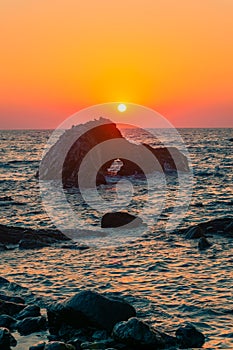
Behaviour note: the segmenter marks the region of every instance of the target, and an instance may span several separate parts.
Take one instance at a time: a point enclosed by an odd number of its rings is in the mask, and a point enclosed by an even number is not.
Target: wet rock
[[[180,327],[176,332],[177,343],[178,343],[180,348],[182,349],[191,348],[200,348],[205,343],[205,339],[204,335],[193,326],[194,325],[189,324],[182,327]]]
[[[108,338],[108,334],[107,331],[103,330],[99,330],[95,331],[92,335],[92,339],[95,340],[103,340]]]
[[[23,298],[16,296],[7,295],[0,293],[0,299],[6,301],[12,302],[20,304],[24,304],[25,302],[25,300]]]
[[[44,330],[46,330],[47,326],[46,318],[42,316],[38,317],[29,317],[17,322],[16,328],[21,335],[28,335],[32,333]]]
[[[30,346],[29,350],[44,350],[46,343],[45,342],[41,342],[35,345],[31,346]]]
[[[89,291],[84,291],[78,294],[77,294],[65,301],[51,306],[48,310],[48,319],[50,332],[56,334],[63,323],[67,323],[76,328],[86,327],[91,326],[109,331],[111,331],[113,327],[117,322],[128,319],[136,315],[136,311],[132,306],[121,299],[117,298],[108,298],[95,292]]]
[[[0,276],[0,286],[4,286],[10,283],[8,280]]]
[[[12,347],[15,347],[17,345],[17,341],[16,340],[12,335],[8,329],[3,327],[0,327],[0,349],[3,350],[9,350],[11,346]]]
[[[187,239],[196,239],[202,237],[204,237],[205,234],[204,233],[203,229],[202,229],[197,225],[198,226],[190,227],[187,231],[185,237]]]
[[[0,299],[0,315],[5,314],[11,316],[15,316],[13,315],[17,314],[27,306],[24,304],[15,303],[6,301]]]
[[[30,244],[30,240],[32,241],[31,245],[33,246],[34,242],[37,242],[38,244],[49,245],[51,244],[71,240],[59,231],[54,229],[38,229],[38,230],[19,227],[15,227],[3,225],[0,225],[0,243],[7,244],[19,244],[20,241],[22,241],[21,246],[24,250],[24,243],[26,247]]]
[[[36,317],[41,316],[40,311],[40,307],[36,305],[29,305],[27,306],[18,314],[16,318],[18,319],[16,320],[21,320],[25,318],[32,317]]]
[[[9,249],[6,247],[7,246],[2,243],[0,243],[0,251],[5,251]]]
[[[56,341],[52,342],[51,342],[45,345],[44,350],[76,350],[74,346],[71,344],[67,344],[62,342]]]
[[[201,250],[205,250],[209,248],[209,246],[210,248],[212,244],[204,237],[201,237],[198,243],[198,249]]]
[[[12,317],[8,315],[2,314],[4,315],[0,315],[0,327],[4,327],[9,329],[11,330],[16,321],[17,320]]]
[[[142,220],[139,218],[131,214],[124,212],[113,212],[111,213],[106,213],[102,218],[101,223],[101,227],[104,228],[110,228],[120,227],[126,225],[128,225],[128,227],[136,227],[142,224]]]
[[[134,347],[134,346],[141,349],[151,349],[164,348],[165,344],[162,334],[156,331],[151,328],[147,324],[140,320],[136,318],[132,318],[127,321],[120,322],[115,325],[113,329],[112,335],[115,340],[127,345]]]
[[[48,246],[49,246],[49,244],[41,241],[40,239],[32,237],[24,237],[19,243],[19,249],[35,249],[42,248]]]

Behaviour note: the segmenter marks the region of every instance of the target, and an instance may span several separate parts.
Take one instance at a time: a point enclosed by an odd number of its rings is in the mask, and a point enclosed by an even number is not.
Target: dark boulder
[[[175,338],[166,335],[153,329],[148,325],[142,321],[134,317],[126,321],[120,322],[115,325],[113,329],[112,334],[114,339],[119,342],[133,347],[137,349],[158,349],[163,348],[167,345],[172,345],[176,344]]]
[[[29,305],[23,309],[17,316],[17,320],[21,320],[25,318],[32,317],[36,317],[41,316],[40,311],[40,307],[36,305]]]
[[[0,276],[0,286],[4,286],[8,284],[10,284],[10,282],[6,279]]]
[[[200,348],[205,343],[205,339],[204,335],[193,326],[194,325],[189,324],[185,326],[179,328],[176,332],[177,343],[178,343],[180,348],[182,349],[193,348]]]
[[[0,299],[0,315],[5,314],[11,316],[15,316],[13,315],[17,314],[27,306],[24,304],[15,303],[6,301]]]
[[[111,213],[107,213],[102,217],[101,222],[101,227],[104,228],[113,228],[120,227],[125,225],[129,228],[138,227],[136,226],[142,225],[143,222],[142,222],[141,218],[139,218],[131,214],[124,212],[113,212]]]
[[[21,335],[28,335],[35,332],[45,330],[47,329],[47,325],[46,318],[42,316],[38,316],[40,317],[31,317],[25,318],[22,320],[18,321],[16,327],[18,331]]]
[[[48,320],[51,333],[57,333],[64,322],[76,328],[86,327],[90,326],[111,331],[113,327],[117,322],[128,319],[136,315],[136,311],[132,306],[121,299],[117,298],[111,299],[92,291],[84,291],[77,294],[65,301],[51,306],[48,310]]]
[[[198,249],[201,250],[205,250],[209,248],[209,246],[210,248],[212,244],[204,237],[201,237],[198,243]]]
[[[17,341],[16,340],[12,335],[8,329],[3,327],[0,327],[0,349],[3,350],[9,350],[11,346],[12,347],[15,347],[17,345]]]
[[[0,327],[4,327],[10,329],[10,331],[13,327],[14,329],[14,325],[16,321],[17,320],[12,317],[8,315],[4,314],[2,315],[0,315]]]
[[[1,243],[0,244],[0,251],[4,251],[8,250],[8,249],[5,244]]]

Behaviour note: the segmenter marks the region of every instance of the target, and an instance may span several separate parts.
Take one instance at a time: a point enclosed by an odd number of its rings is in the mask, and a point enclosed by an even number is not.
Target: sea
[[[205,349],[233,349],[233,239],[224,237],[210,237],[212,245],[208,250],[198,251],[196,240],[185,240],[183,236],[160,229],[169,219],[173,202],[172,196],[167,195],[166,205],[158,216],[156,224],[152,221],[154,210],[158,207],[159,196],[150,198],[148,213],[144,213],[144,219],[147,224],[146,231],[133,238],[128,235],[117,237],[117,242],[111,239],[105,239],[102,245],[99,240],[83,240],[91,247],[86,250],[61,249],[58,245],[35,250],[17,250],[1,252],[0,269],[2,276],[27,288],[37,295],[54,300],[62,300],[84,289],[89,289],[106,294],[111,293],[122,296],[136,307],[139,317],[158,329],[172,334],[183,323],[190,322],[206,335]],[[35,175],[39,167],[44,148],[53,130],[1,130],[0,135],[1,139],[0,180],[0,207],[1,213],[0,224],[33,228],[55,228],[54,224],[43,206],[38,180]],[[232,185],[233,175],[232,169],[233,161],[232,143],[233,129],[219,129],[177,129],[188,150],[193,173],[193,183],[192,196],[187,209],[179,225],[181,228],[216,218],[233,216],[233,189]],[[77,189],[67,189],[66,196],[79,215],[80,229],[99,230],[101,218],[96,210],[81,209]],[[147,135],[138,134],[133,129],[123,131],[124,136],[133,142],[145,142],[158,147]],[[140,203],[148,201],[145,189],[139,185],[136,195],[131,203],[132,211],[140,213]],[[102,195],[109,198],[109,208],[111,208],[111,197],[116,189],[115,184],[110,181],[108,185],[101,188]],[[169,193],[175,192],[177,185],[175,174],[169,174],[167,180]],[[165,137],[171,146],[176,145],[168,131]]]

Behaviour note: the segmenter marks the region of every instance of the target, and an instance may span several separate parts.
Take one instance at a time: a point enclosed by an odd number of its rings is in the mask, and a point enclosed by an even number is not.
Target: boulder
[[[27,306],[18,314],[16,318],[18,319],[16,320],[21,320],[25,318],[32,317],[36,317],[41,316],[40,311],[40,307],[36,305],[29,305]]]
[[[101,227],[104,228],[113,228],[120,227],[125,225],[129,228],[137,227],[138,226],[143,224],[142,219],[135,216],[126,212],[114,212],[110,213],[106,213],[102,218],[101,223]]]
[[[0,327],[6,327],[4,328],[12,329],[16,321],[17,320],[12,317],[8,315],[3,314],[1,315],[0,316]]]
[[[18,321],[16,327],[18,331],[21,335],[28,335],[32,333],[40,331],[45,330],[47,329],[47,325],[46,318],[42,316],[38,316],[40,317],[31,317],[25,318],[22,320]]]
[[[71,240],[59,231],[54,229],[31,229],[19,227],[15,227],[3,225],[0,225],[0,243],[7,244],[17,244],[21,241],[20,245],[21,249],[25,249],[31,245],[31,248],[36,248],[43,245],[43,246],[48,245],[59,242]],[[0,283],[1,285],[1,278]]]
[[[11,348],[9,347],[15,347],[17,345],[17,341],[16,340],[12,335],[8,329],[3,327],[0,327],[0,349],[3,350],[7,350]]]
[[[165,344],[165,338],[162,333],[158,332],[142,321],[134,317],[126,321],[120,322],[115,325],[112,332],[112,335],[115,340],[121,343],[125,344],[129,346],[135,347],[138,349],[149,349],[153,350],[161,348],[164,348]]]
[[[48,310],[48,319],[50,332],[56,334],[63,323],[67,323],[76,328],[79,328],[91,326],[109,331],[111,331],[113,327],[117,322],[128,319],[136,315],[136,311],[132,306],[121,299],[117,298],[108,298],[101,294],[91,291],[84,291],[77,294],[65,301],[51,306]]]
[[[24,304],[15,303],[6,301],[0,299],[0,315],[5,314],[11,316],[15,316],[13,315],[17,314],[27,306]]]
[[[176,332],[177,343],[178,343],[180,348],[182,349],[193,348],[200,348],[205,342],[205,338],[203,334],[199,331],[192,325],[191,324],[187,324],[187,325],[180,327]]]

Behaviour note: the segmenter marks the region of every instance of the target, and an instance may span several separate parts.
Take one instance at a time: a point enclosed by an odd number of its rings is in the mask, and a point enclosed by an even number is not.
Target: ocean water
[[[87,288],[106,293],[116,293],[122,295],[134,305],[138,311],[139,316],[158,328],[172,333],[183,322],[191,322],[207,335],[206,349],[233,349],[233,322],[233,239],[221,237],[210,237],[213,246],[205,252],[198,252],[196,241],[187,241],[182,237],[157,229],[168,220],[174,200],[170,195],[156,225],[152,221],[154,209],[157,205],[158,196],[150,202],[147,219],[148,226],[145,233],[132,240],[123,236],[116,246],[109,240],[107,245],[90,244],[90,249],[83,252],[53,247],[28,252],[18,250],[1,253],[1,274],[40,295],[56,299],[62,299],[80,290]],[[0,194],[1,224],[37,228],[55,227],[42,206],[38,182],[34,175],[38,169],[43,149],[52,131],[46,130],[36,130],[1,131]],[[194,173],[194,184],[192,201],[180,226],[186,226],[218,217],[232,216],[232,176],[232,143],[228,140],[233,137],[233,129],[179,129],[188,149]],[[67,190],[67,198],[80,215],[80,228],[100,228],[100,218],[97,211],[81,210],[76,190]],[[140,204],[145,200],[146,192],[140,186],[132,204],[132,212],[140,212]],[[137,134],[131,129],[123,131],[128,139],[155,144],[147,135]],[[176,178],[172,175],[167,178],[169,193],[173,193],[177,186]],[[102,189],[103,195],[111,199],[114,194],[114,185],[110,184]],[[164,136],[171,145],[175,144],[169,131]]]

